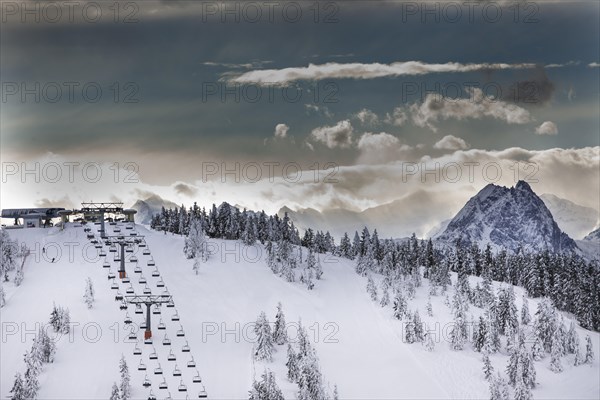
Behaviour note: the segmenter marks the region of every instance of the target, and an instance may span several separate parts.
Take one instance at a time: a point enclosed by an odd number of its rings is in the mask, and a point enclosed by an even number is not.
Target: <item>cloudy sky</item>
[[[120,200],[128,203],[155,194],[178,203],[207,205],[224,201],[274,213],[281,207],[361,210],[401,199],[446,198],[450,214],[487,183],[509,185],[526,178],[537,193],[551,193],[598,210],[600,197],[599,2],[479,2],[466,7],[463,2],[318,2],[280,2],[270,6],[262,2],[143,1],[135,2],[80,2],[72,8],[31,2],[29,14],[20,3],[2,1],[0,60],[2,88],[1,118],[2,208],[51,204],[74,206],[84,200]]]

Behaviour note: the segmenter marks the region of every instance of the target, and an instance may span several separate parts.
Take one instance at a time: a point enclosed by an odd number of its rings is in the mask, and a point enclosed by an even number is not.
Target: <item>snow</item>
[[[274,322],[277,304],[281,300],[289,328],[287,333],[292,339],[299,319],[306,328],[317,351],[324,379],[331,389],[337,384],[341,399],[449,398],[462,399],[488,398],[488,387],[483,377],[481,355],[466,347],[464,351],[452,351],[441,335],[448,332],[452,318],[443,296],[432,296],[433,317],[428,317],[425,308],[427,300],[427,281],[417,290],[415,299],[409,301],[409,310],[419,310],[422,320],[434,328],[438,339],[434,352],[428,352],[422,345],[402,343],[402,322],[393,319],[391,305],[383,308],[371,300],[365,289],[367,280],[354,272],[354,261],[320,255],[324,273],[311,292],[299,283],[289,283],[273,274],[266,264],[266,252],[262,246],[247,247],[235,241],[211,240],[211,249],[214,253],[196,276],[192,269],[193,261],[184,258],[182,237],[153,231],[137,225],[135,231],[144,236],[161,275],[174,299],[186,337],[175,337],[180,323],[169,320],[174,308],[162,307],[162,314],[182,376],[190,391],[190,398],[196,397],[200,385],[190,383],[196,369],[186,367],[189,354],[193,355],[210,398],[247,398],[253,377],[259,378],[265,367],[273,371],[286,398],[295,398],[297,387],[286,379],[286,346],[278,346],[272,363],[252,361],[253,324],[260,312],[265,311],[270,321]],[[125,355],[130,370],[134,398],[147,398],[149,390],[141,386],[145,374],[151,380],[154,394],[159,398],[167,397],[166,391],[157,389],[160,380],[152,373],[158,362],[147,359],[152,346],[141,344],[142,356],[133,356],[134,343],[128,343],[123,321],[126,312],[119,309],[101,260],[89,260],[96,250],[91,246],[88,257],[81,251],[88,242],[82,227],[69,226],[62,232],[58,228],[10,230],[11,238],[26,243],[33,250],[25,265],[25,279],[18,289],[6,282],[7,303],[0,314],[2,326],[0,396],[8,396],[16,371],[23,371],[23,353],[30,348],[37,323],[47,323],[53,303],[69,308],[74,326],[72,336],[59,338],[55,363],[45,364],[40,379],[39,399],[108,399],[113,381],[119,381],[118,364],[121,353]],[[565,398],[580,399],[600,399],[599,365],[600,339],[598,333],[579,329],[582,351],[587,333],[592,337],[596,359],[592,365],[572,366],[572,355],[563,358],[564,373],[555,374],[548,369],[549,356],[536,363],[538,387],[532,391],[535,399]],[[170,376],[175,363],[167,361],[168,347],[161,344],[163,333],[157,329],[158,315],[152,315],[155,346],[172,398],[186,398],[176,390],[180,379]],[[140,250],[136,254],[154,295],[161,293],[146,263],[149,258]],[[53,243],[59,244],[64,254],[52,264],[36,252],[44,245],[49,251]],[[92,309],[88,309],[82,299],[88,275],[93,281],[96,300]],[[504,352],[490,356],[496,371],[504,371],[509,357]],[[131,263],[126,264],[135,293],[142,291]],[[131,305],[128,312],[134,322],[141,322],[145,315],[135,314]],[[73,260],[67,257],[67,243],[76,243]],[[148,368],[144,373],[136,370],[141,357]],[[180,348],[188,340],[192,353],[183,353]],[[469,311],[476,319],[482,311],[471,306]],[[537,299],[530,299],[530,313],[535,313]],[[519,308],[523,289],[515,288]],[[102,330],[96,342],[94,326]],[[113,272],[117,265],[108,252]],[[19,334],[7,333],[16,325]],[[378,284],[382,277],[373,275]],[[480,278],[471,277],[472,285]],[[119,290],[125,295],[125,284]],[[571,319],[565,314],[566,325]]]

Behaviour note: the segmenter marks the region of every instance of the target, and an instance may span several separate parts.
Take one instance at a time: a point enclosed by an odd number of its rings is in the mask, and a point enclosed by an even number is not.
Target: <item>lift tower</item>
[[[144,340],[150,339],[152,337],[151,326],[151,306],[155,304],[161,304],[168,303],[172,301],[172,295],[130,295],[128,296],[124,296],[124,301],[130,304],[141,305],[143,304],[146,305],[146,328],[144,334]]]
[[[81,212],[88,215],[99,215],[101,225],[100,234],[103,239],[105,236],[105,229],[104,218],[105,213],[119,214],[123,213],[123,202],[107,202],[109,203],[101,202],[102,203],[88,202],[90,203],[81,202],[82,207],[80,211]]]
[[[134,236],[114,235],[108,236],[106,235],[102,237],[105,241],[105,244],[108,245],[115,243],[120,245],[120,261],[119,274],[119,278],[122,279],[126,277],[125,262],[125,247],[128,245],[138,245],[144,241],[144,236]]]

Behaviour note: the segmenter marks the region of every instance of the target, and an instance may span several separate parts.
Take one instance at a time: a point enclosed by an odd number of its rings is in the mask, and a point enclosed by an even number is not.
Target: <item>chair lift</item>
[[[150,295],[152,293],[150,288],[149,288],[147,284],[146,284],[145,288],[143,290],[143,294],[146,295]]]
[[[133,353],[135,355],[140,355],[142,354],[142,350],[139,347],[137,343],[136,343]],[[141,360],[140,361],[141,363]]]
[[[200,375],[197,369],[196,370],[196,375],[194,375],[192,382],[195,383],[202,383],[202,380]]]
[[[107,278],[108,276],[108,280],[114,279],[116,276],[114,272],[113,271],[109,271]]]
[[[143,312],[142,308],[140,304],[136,304],[136,307],[135,314],[143,314]]]
[[[174,370],[173,371],[173,376],[181,376],[181,372],[178,368],[176,363]]]
[[[153,340],[152,337],[148,337],[150,338],[145,338],[144,340],[144,344],[153,344]]]
[[[165,285],[165,288],[162,293],[163,296],[166,296],[164,295],[169,296],[170,294],[170,293],[167,287]]]
[[[172,350],[171,348],[167,358],[168,361],[174,361],[176,360],[176,356],[175,355],[172,351]]]
[[[128,308],[128,303],[124,301],[123,300],[119,307],[121,311],[122,310],[127,310]]]
[[[144,320],[139,324],[139,328],[142,329],[144,329],[145,331],[146,327],[146,321]]]
[[[142,268],[138,265],[136,263],[136,267],[134,269],[134,273],[140,273],[141,275],[142,271]]]
[[[103,268],[110,268],[110,263],[105,259],[103,264]]]
[[[202,386],[202,388],[199,392],[198,398],[206,398],[208,397],[204,386]]]
[[[170,308],[174,307],[175,305],[173,300],[172,299],[167,303],[167,307]]]
[[[195,368],[196,366],[195,360],[194,360],[193,356],[192,356],[190,361],[188,361],[187,366],[189,368]]]
[[[156,304],[153,311],[153,314],[157,315],[161,314],[161,309],[159,305],[157,304]]]
[[[125,283],[130,283],[130,279],[129,276],[124,276],[126,277],[122,278],[122,282]]]
[[[132,286],[131,285],[126,289],[126,293],[129,294],[133,294],[134,292],[134,290]]]
[[[129,230],[133,229],[133,226],[129,225],[127,225],[124,227],[128,230]]]
[[[98,249],[102,249],[102,244],[101,244],[97,242],[95,245],[95,248]]]
[[[171,341],[168,337],[166,333],[165,335],[162,342],[165,346],[167,345],[171,345]]]
[[[109,252],[114,253],[118,252],[117,251],[117,249],[115,245],[113,244],[114,245],[110,245],[109,250]]]
[[[148,379],[147,374],[145,377],[142,385],[145,387],[150,387],[151,385],[151,381]]]
[[[121,260],[119,253],[115,253],[115,254],[113,258],[114,261],[116,262],[120,262]]]
[[[148,400],[156,400],[156,397],[153,393],[152,389],[151,388],[149,395]]]
[[[116,233],[119,233],[120,232],[120,228],[116,227],[115,227],[113,231]]]
[[[155,262],[153,258],[152,257],[149,261],[148,259],[147,265],[150,266],[155,266]]]
[[[176,332],[176,336],[179,337],[184,337],[185,335],[185,333],[181,324],[180,325],[180,329]]]
[[[113,281],[111,285],[111,289],[116,290],[120,287],[119,286],[117,282],[113,279]]]
[[[172,314],[171,320],[174,321],[179,321],[179,316],[177,311],[177,309],[173,315]]]
[[[162,281],[162,277],[157,283],[156,285],[158,288],[166,286],[165,285],[165,284],[163,280]]]
[[[158,363],[158,367],[156,369],[155,367],[154,374],[157,375],[162,375],[163,373],[163,371],[161,367],[160,363]]]
[[[133,247],[134,246],[128,245],[125,250],[128,253],[133,253]]]
[[[152,277],[159,277],[160,275],[160,273],[156,267],[152,273]],[[158,283],[157,286],[159,287],[161,286],[158,286]]]
[[[105,250],[101,250],[99,253],[99,257],[105,257],[106,255],[106,254]]]
[[[147,283],[147,279],[142,275],[140,275],[139,282],[138,280],[139,284],[145,284]]]
[[[137,232],[132,232],[131,231],[130,236],[137,236]]]
[[[184,383],[183,380],[180,380],[180,383],[178,387],[178,391],[181,392],[187,392],[187,387]]]
[[[138,247],[142,248],[146,247],[146,245],[145,241],[142,240],[138,245]]]
[[[164,330],[166,329],[166,325],[163,321],[162,318],[161,318],[157,327],[158,330]]]
[[[172,393],[168,392],[168,396],[164,399],[167,400],[172,400],[171,394]]]
[[[167,389],[168,387],[167,383],[164,377],[163,376],[163,380],[159,385],[159,389]]]
[[[132,329],[132,333],[131,331],[128,337],[129,340],[137,340],[137,336],[135,332],[134,333]]]
[[[144,248],[143,255],[150,255],[150,251],[147,247],[145,250]]]
[[[190,352],[190,347],[186,339],[186,343],[182,346],[182,352]]]
[[[158,359],[158,356],[155,350],[154,346],[153,345],[153,350],[151,354],[150,352],[149,358],[150,360],[154,360]]]
[[[132,323],[132,320],[127,311],[126,316],[124,321],[125,322],[123,323],[127,325]]]
[[[142,362],[141,358],[140,361],[138,365],[138,370],[143,371],[147,370],[146,369],[146,365]]]
[[[136,262],[138,261],[136,256],[134,255],[131,256],[129,261],[132,262]]]
[[[123,296],[121,292],[118,289],[117,292],[115,296],[115,301],[121,301],[123,300]]]

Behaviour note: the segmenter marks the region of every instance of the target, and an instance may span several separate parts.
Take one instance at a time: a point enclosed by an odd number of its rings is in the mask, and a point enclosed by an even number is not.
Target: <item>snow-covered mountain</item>
[[[598,219],[598,211],[593,208],[582,206],[571,201],[551,194],[546,193],[539,196],[544,202],[550,211],[561,230],[566,233],[571,237],[575,239],[581,239],[596,226]]]
[[[150,224],[151,219],[153,215],[161,211],[161,207],[170,208],[176,208],[181,207],[176,204],[168,200],[166,200],[157,195],[153,195],[144,200],[138,200],[131,208],[137,210],[137,214],[135,216],[136,223],[143,224]]]
[[[598,228],[596,229],[585,236],[583,240],[588,241],[600,241],[600,228]]]
[[[301,231],[309,227],[319,230],[328,231],[338,240],[346,231],[351,237],[355,231],[360,231],[365,225],[371,230],[377,229],[380,238],[398,238],[409,237],[414,233],[419,237],[423,237],[442,221],[451,218],[454,210],[459,209],[462,203],[448,204],[447,197],[440,195],[433,195],[427,191],[421,190],[391,202],[359,211],[354,211],[342,208],[320,211],[309,208],[294,211],[287,207],[283,207],[277,214],[282,217],[286,211],[289,217]]]
[[[560,229],[549,210],[541,198],[537,196],[526,182],[520,180],[515,186],[510,188],[489,184],[479,192],[476,196],[472,197],[448,225],[444,232],[438,235],[436,239],[441,242],[452,243],[459,239],[468,242],[476,242],[483,246],[489,243],[495,248],[504,248],[515,251],[519,246],[527,249],[559,251],[569,251],[578,249],[575,241]]]

